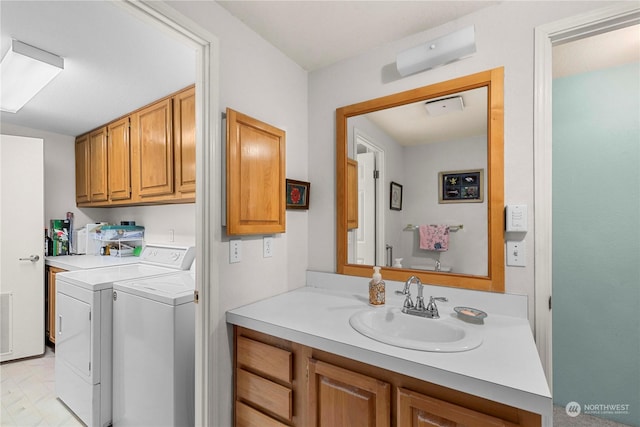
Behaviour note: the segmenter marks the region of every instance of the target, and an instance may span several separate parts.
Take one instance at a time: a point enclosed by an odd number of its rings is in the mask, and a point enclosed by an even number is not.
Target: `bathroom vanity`
[[[306,287],[229,311],[226,320],[234,326],[235,426],[317,426],[330,425],[421,426],[429,422],[487,426],[492,425],[529,426],[552,425],[552,401],[526,316],[526,297],[425,286],[425,295],[448,296],[448,303],[438,303],[442,320],[457,322],[482,333],[482,345],[469,351],[440,352],[414,350],[386,344],[362,335],[349,325],[350,317],[363,310],[386,310],[368,306],[366,282],[361,279],[322,273],[311,273]],[[453,307],[463,305],[482,309],[489,314],[482,325],[466,324],[455,317]],[[403,297],[392,294],[403,287],[400,282],[387,282],[387,306],[402,307]],[[322,285],[336,279],[345,282],[335,286]]]

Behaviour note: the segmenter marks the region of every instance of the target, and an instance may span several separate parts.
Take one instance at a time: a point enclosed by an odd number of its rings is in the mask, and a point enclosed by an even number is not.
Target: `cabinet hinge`
[[[89,321],[91,321],[91,310],[89,313]]]
[[[548,305],[550,311],[552,308],[552,296],[549,296]]]
[[[373,173],[373,178],[375,179],[379,179],[379,174],[380,176],[379,170],[374,170]]]
[[[91,362],[89,362],[89,371],[91,371]]]
[[[194,290],[194,303],[197,304],[199,303],[199,294],[198,290]]]

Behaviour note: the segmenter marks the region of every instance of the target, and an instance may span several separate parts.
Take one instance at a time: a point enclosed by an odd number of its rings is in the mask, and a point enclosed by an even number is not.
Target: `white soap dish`
[[[483,311],[474,308],[466,307],[454,307],[454,311],[456,312],[459,319],[473,323],[484,323],[483,319],[487,317],[487,313]]]

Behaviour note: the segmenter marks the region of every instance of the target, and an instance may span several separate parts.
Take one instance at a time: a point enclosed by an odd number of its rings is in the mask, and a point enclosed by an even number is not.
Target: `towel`
[[[435,251],[447,251],[449,242],[449,226],[440,224],[442,225],[419,225],[420,243],[419,245],[420,249]]]

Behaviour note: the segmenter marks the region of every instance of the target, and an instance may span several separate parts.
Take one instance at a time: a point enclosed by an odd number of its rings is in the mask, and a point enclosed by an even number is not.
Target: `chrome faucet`
[[[411,276],[406,282],[402,291],[396,291],[396,294],[405,295],[402,312],[407,314],[430,318],[439,318],[438,310],[435,301],[442,301],[446,303],[447,299],[443,297],[435,297],[431,296],[429,302],[425,307],[423,295],[423,286],[419,278],[415,276]],[[414,305],[410,292],[410,287],[412,283],[416,283],[418,290],[418,294],[416,298],[416,302]]]

